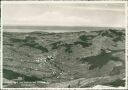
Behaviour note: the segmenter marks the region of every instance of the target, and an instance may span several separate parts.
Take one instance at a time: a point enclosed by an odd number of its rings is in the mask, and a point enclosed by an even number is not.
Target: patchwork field
[[[54,88],[58,87],[59,88],[84,88],[93,87],[97,85],[102,85],[116,87],[124,87],[125,85],[125,30],[123,29],[109,29],[107,28],[103,30],[100,29],[95,31],[95,30],[90,31],[90,30],[81,31],[77,32],[69,32],[53,33],[37,31],[33,32],[4,32],[3,35],[3,78],[4,84],[3,82],[4,87],[9,88],[45,88],[53,87]]]

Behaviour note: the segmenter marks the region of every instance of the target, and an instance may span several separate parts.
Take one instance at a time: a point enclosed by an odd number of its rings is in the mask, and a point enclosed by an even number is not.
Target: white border
[[[1,79],[0,85],[1,83],[0,88],[2,88],[3,82],[3,72],[2,74],[3,70],[2,68],[3,66],[3,62],[2,64],[3,58],[3,24],[2,20],[3,22],[2,17],[3,16],[2,13],[3,15],[2,11],[3,13],[2,9],[3,11],[2,6],[3,8],[2,4],[1,2],[1,54],[0,52],[1,56],[1,61],[0,65],[2,66],[0,66],[1,72],[1,77],[0,81]]]
[[[127,3],[127,1],[1,1],[1,4],[35,4],[48,3]]]
[[[128,67],[127,66],[127,46],[128,48],[127,43],[127,33],[128,35],[127,29],[128,31],[127,27],[128,29],[127,25],[128,21],[126,20],[128,19],[127,15],[128,15],[127,9],[128,5],[127,7],[127,1],[1,1],[1,71],[2,73],[3,72],[2,67],[3,69],[3,63],[2,61],[3,55],[2,51],[3,53],[3,19],[2,21],[3,12],[2,14],[3,10],[2,8],[4,4],[34,4],[49,3],[119,3],[123,4],[121,3],[125,4],[125,20],[126,18],[125,23],[126,23],[125,27],[126,25],[125,30],[126,30],[125,33],[126,31],[125,38],[125,61],[126,59],[125,67],[126,83],[125,87],[121,88],[3,88],[3,75],[1,72],[1,85],[1,89],[10,89],[14,90],[21,89],[21,90],[28,89],[43,90],[78,90],[76,89],[82,90],[86,90],[84,89],[89,90],[99,89],[97,90],[102,89],[100,90],[105,89],[114,89],[112,90],[116,89],[123,90],[123,89],[127,89],[128,83],[127,77],[128,71],[127,73],[128,69],[127,71]]]
[[[125,82],[126,86],[126,90],[128,87],[128,64],[127,66],[128,62],[127,60],[128,56],[128,49],[127,51],[128,45],[128,10],[127,12],[128,7],[128,3],[126,1],[125,6],[125,20],[126,26],[125,24],[126,31],[125,36],[126,34],[125,41],[125,49],[126,47],[125,52],[125,61],[126,59],[125,64],[125,71],[126,75],[125,73],[126,77],[125,76],[126,79],[126,84]]]

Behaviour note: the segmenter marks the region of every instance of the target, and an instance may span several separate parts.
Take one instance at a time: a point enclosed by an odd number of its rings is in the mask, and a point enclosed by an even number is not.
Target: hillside
[[[76,87],[76,86],[73,81],[78,82],[77,88],[78,87],[90,87],[101,84],[106,85],[114,86],[115,87],[124,86],[124,80],[122,80],[125,76],[125,30],[105,29],[107,30],[85,31],[75,32],[55,33],[51,33],[43,32],[39,31],[26,33],[10,32],[4,32],[3,35],[3,76],[5,80],[4,83],[5,87],[33,87],[33,85],[27,86],[28,85],[23,85],[19,83],[13,85],[6,82],[6,79],[8,82],[8,80],[12,82],[16,81],[17,78],[22,77],[22,80],[18,80],[21,82],[39,82],[38,85],[34,84],[34,87],[59,87],[57,86],[64,87]],[[83,81],[78,81],[81,80]]]

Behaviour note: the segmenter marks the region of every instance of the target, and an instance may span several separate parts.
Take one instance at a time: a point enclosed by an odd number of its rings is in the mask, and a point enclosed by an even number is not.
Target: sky
[[[18,4],[14,3],[5,3],[7,4],[3,4],[2,13],[3,13],[2,15],[3,25],[12,25],[17,26],[15,25],[22,26],[88,26],[107,27],[124,27],[125,25],[125,8],[124,4],[114,3],[94,3],[96,4],[90,3],[92,4],[86,3],[33,3],[35,4],[29,3],[22,3]]]

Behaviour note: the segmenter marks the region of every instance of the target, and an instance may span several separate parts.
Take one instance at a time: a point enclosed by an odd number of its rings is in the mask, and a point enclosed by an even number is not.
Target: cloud
[[[87,20],[88,19],[85,20],[84,18],[75,16],[72,15],[72,16],[65,15],[61,13],[57,12],[45,12],[45,13],[41,15],[31,16],[26,16],[18,18],[19,17],[15,17],[8,19],[10,18],[6,18],[5,20],[7,25],[8,22],[8,24],[11,23],[7,21],[10,21],[14,24],[21,24],[19,23],[26,24],[41,25],[54,25],[52,24],[57,25],[77,25],[79,21],[80,25],[81,23],[85,23]]]
[[[13,5],[9,4],[9,6],[4,7],[4,13],[3,11],[4,16],[3,17],[4,25],[44,25],[42,26],[49,25],[47,26],[52,25],[71,26],[105,26],[116,27],[120,27],[125,26],[125,13],[123,9],[124,8],[117,8],[117,6],[112,9],[110,9],[110,7],[102,5],[102,8],[98,7],[97,5],[77,6],[78,7],[72,6],[65,6],[61,5],[54,7],[54,5],[48,5],[50,6],[44,5],[46,6],[36,5],[37,4],[30,6],[32,5],[21,4],[20,6],[16,5]]]

